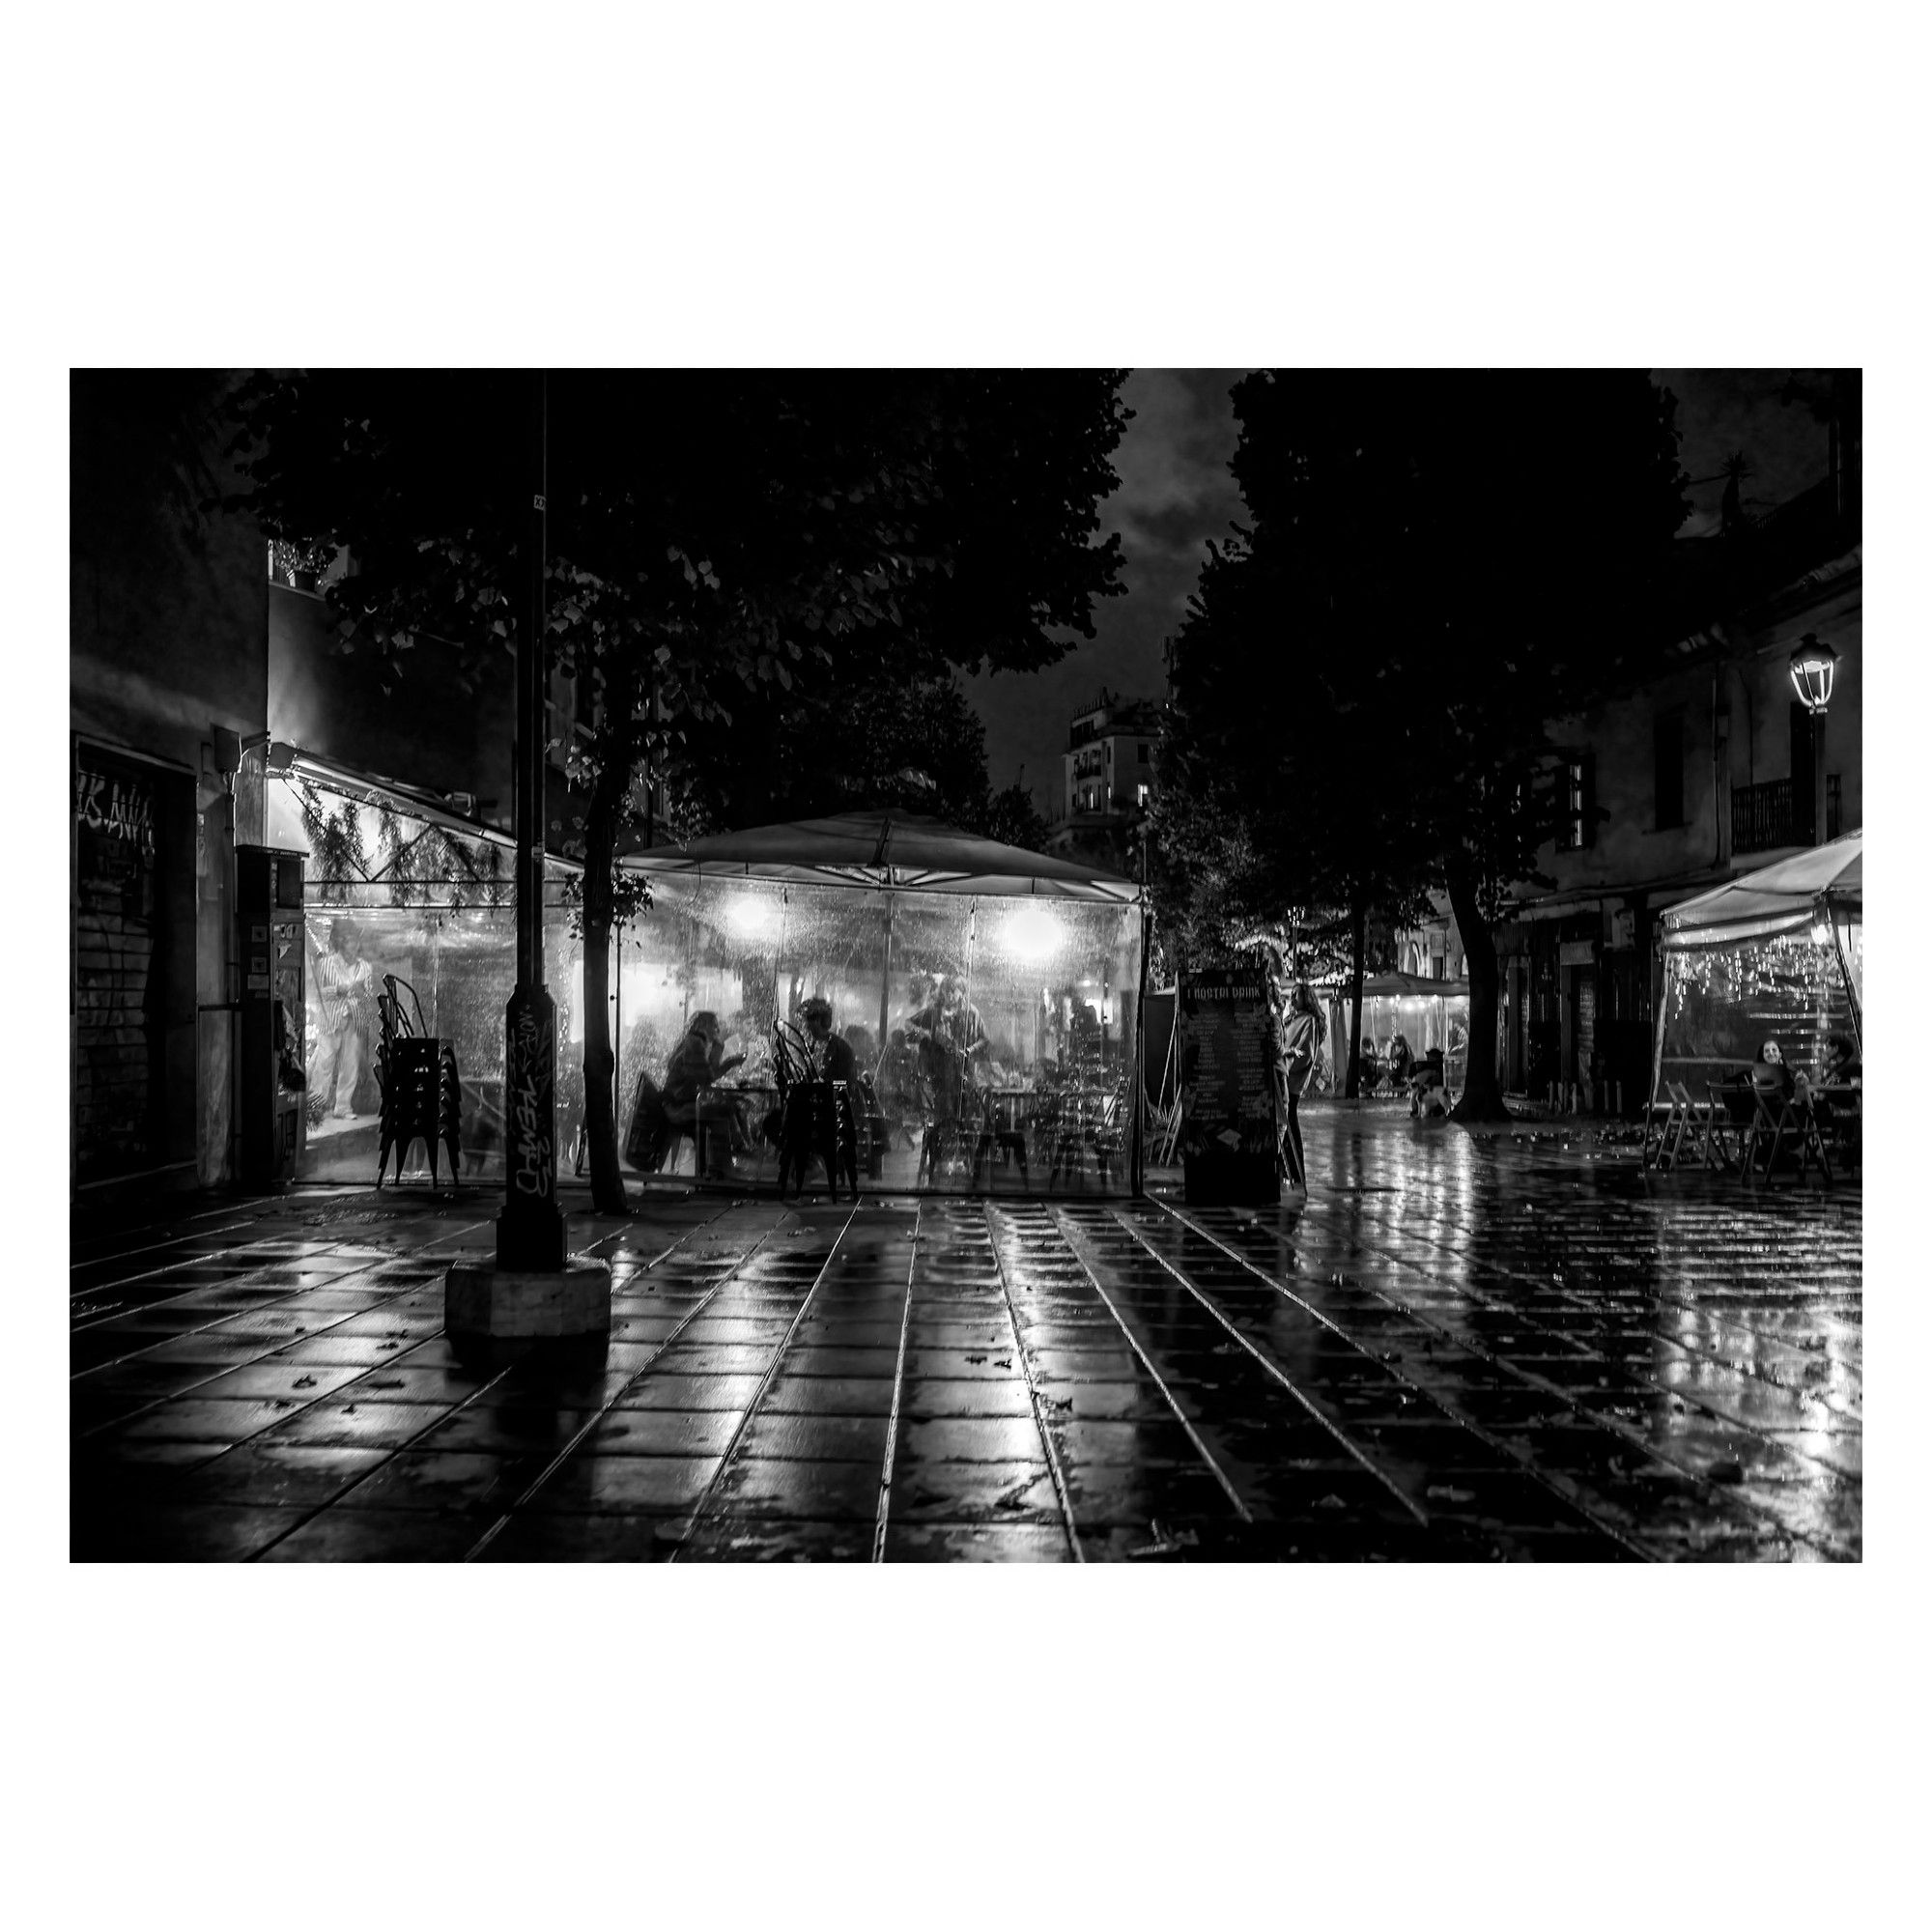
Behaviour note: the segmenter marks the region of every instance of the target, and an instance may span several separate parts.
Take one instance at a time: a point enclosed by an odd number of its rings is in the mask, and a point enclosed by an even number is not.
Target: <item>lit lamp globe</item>
[[[1838,653],[1811,634],[1806,635],[1789,656],[1790,680],[1799,699],[1814,717],[1826,712],[1832,695]]]

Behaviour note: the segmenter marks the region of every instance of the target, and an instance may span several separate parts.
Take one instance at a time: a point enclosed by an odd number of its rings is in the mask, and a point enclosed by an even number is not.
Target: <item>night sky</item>
[[[1121,486],[1102,506],[1102,526],[1122,535],[1127,593],[1097,607],[1094,640],[1079,642],[1058,665],[1035,674],[985,674],[968,681],[968,690],[986,726],[989,776],[996,789],[1023,776],[1040,809],[1051,816],[1069,717],[1106,686],[1130,697],[1164,696],[1163,642],[1182,617],[1208,538],[1224,535],[1242,508],[1227,466],[1236,433],[1228,392],[1240,370],[1142,371],[1128,377],[1122,396],[1135,414],[1113,457]],[[1706,371],[1653,370],[1678,398],[1682,463],[1692,482],[1692,513],[1680,535],[1699,535],[1716,528],[1722,485],[1716,479],[1727,455],[1743,448],[1752,469],[1744,485],[1745,507],[1755,511],[1784,500],[1824,476],[1828,455],[1825,424],[1801,404],[1778,401],[1792,370]]]

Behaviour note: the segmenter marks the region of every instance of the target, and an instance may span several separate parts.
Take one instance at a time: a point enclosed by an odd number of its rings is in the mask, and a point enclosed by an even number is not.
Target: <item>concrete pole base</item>
[[[526,1341],[608,1336],[611,1327],[611,1271],[607,1262],[572,1256],[559,1272],[505,1270],[489,1264],[458,1263],[451,1264],[445,1282],[445,1330],[452,1341]]]

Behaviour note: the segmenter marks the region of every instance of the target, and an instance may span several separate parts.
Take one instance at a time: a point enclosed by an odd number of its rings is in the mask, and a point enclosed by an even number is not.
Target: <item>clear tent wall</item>
[[[299,772],[270,787],[270,842],[304,852],[303,997],[300,1025],[306,1120],[298,1179],[369,1183],[376,1179],[382,1123],[377,1066],[383,1032],[382,1000],[391,985],[403,1022],[451,1049],[460,1084],[460,1179],[500,1184],[503,1177],[502,1094],[505,1055],[505,1009],[516,981],[516,927],[508,843],[411,810],[409,801],[379,789]],[[546,883],[544,948],[546,983],[557,1006],[556,1145],[569,1153],[583,1120],[582,952],[566,900],[570,870],[552,860]],[[404,1178],[429,1178],[429,1149],[417,1139],[405,1153]],[[439,1150],[439,1176],[448,1173],[447,1148]]]
[[[1825,1074],[1834,1037],[1857,1044],[1861,1026],[1854,1009],[1854,990],[1862,980],[1862,922],[1837,922],[1835,932],[1821,926],[1819,938],[1806,931],[1666,952],[1663,1016],[1658,1042],[1658,1086],[1681,1082],[1696,1101],[1705,1099],[1707,1086],[1728,1082],[1753,1063],[1766,1042],[1775,1042],[1787,1065],[1815,1081]]]
[[[657,1084],[695,1014],[715,1014],[728,1053],[745,1059],[725,1079],[751,1092],[749,1147],[739,1148],[732,1171],[738,1179],[776,1179],[776,1142],[762,1130],[778,1105],[774,1042],[781,1027],[799,1027],[807,999],[824,998],[860,1068],[872,1075],[880,1155],[872,1185],[944,1191],[1128,1192],[1138,1024],[1140,912],[1119,903],[676,873],[652,877],[652,907],[621,931],[615,979],[620,1129],[628,1130],[642,1078]],[[688,1182],[696,1176],[696,1148],[676,1148],[667,1171]]]

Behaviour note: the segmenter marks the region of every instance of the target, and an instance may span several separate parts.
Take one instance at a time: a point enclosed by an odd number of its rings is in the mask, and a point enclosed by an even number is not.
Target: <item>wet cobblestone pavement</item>
[[[1168,1193],[1138,1203],[867,1199],[858,1207],[653,1193],[627,1222],[572,1212],[573,1245],[612,1262],[614,1322],[609,1347],[483,1368],[459,1361],[441,1333],[441,1274],[450,1258],[490,1249],[496,1196],[298,1193],[107,1237],[76,1231],[72,1252],[71,1552],[76,1559],[442,1560],[1435,1560],[1858,1559],[1861,1553],[1861,1200],[1855,1186],[1759,1189],[1694,1172],[1656,1179],[1577,1135],[1478,1134],[1318,1113],[1308,1122],[1313,1191],[1305,1209],[1188,1209]]]

